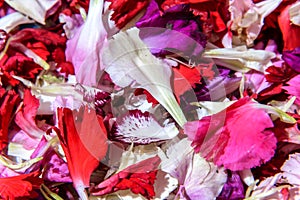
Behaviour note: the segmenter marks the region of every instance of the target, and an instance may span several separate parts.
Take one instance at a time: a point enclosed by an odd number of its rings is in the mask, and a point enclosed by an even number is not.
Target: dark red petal
[[[75,73],[75,72],[73,64],[70,62],[60,62],[62,63],[58,63],[57,67],[61,73],[65,73],[67,77],[69,74],[74,75]]]
[[[20,97],[12,90],[8,91],[6,91],[2,88],[0,88],[0,151],[7,146],[8,142],[8,132],[9,126],[14,114],[14,112],[18,105],[20,101]]]
[[[149,199],[153,198],[155,194],[153,185],[155,181],[156,177],[157,169],[160,162],[160,157],[156,156],[139,162],[130,166],[118,173],[112,176],[95,187],[90,189],[93,195],[102,195],[106,194],[120,190],[130,189],[133,193],[142,195]]]
[[[37,42],[35,43],[29,43],[28,42],[27,47],[30,49],[40,57],[44,60],[48,60],[47,59],[50,54],[49,51],[48,51],[46,46],[41,42]]]
[[[5,47],[6,43],[8,39],[8,35],[4,30],[0,29],[0,53]]]
[[[267,74],[265,76],[268,82],[275,83],[284,83],[289,80],[297,74],[291,67],[285,64],[284,63],[281,67],[271,66],[266,69]]]
[[[57,48],[52,52],[52,56],[55,62],[59,63],[61,62],[65,62],[66,60],[65,53],[63,49],[61,48]]]
[[[48,45],[61,46],[65,46],[66,40],[66,38],[56,33],[51,32],[45,29],[29,28],[25,28],[27,29],[23,29],[15,34],[13,37],[13,41],[15,42],[19,42],[23,43],[28,41],[31,40],[35,40],[44,43],[47,47]]]

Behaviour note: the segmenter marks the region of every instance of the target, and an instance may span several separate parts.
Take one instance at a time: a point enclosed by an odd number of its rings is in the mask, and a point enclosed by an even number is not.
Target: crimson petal
[[[98,185],[91,189],[91,193],[94,195],[102,195],[106,194],[120,190],[124,190],[129,189],[136,194],[140,194],[149,199],[153,198],[155,194],[153,185],[156,178],[157,168],[160,162],[160,158],[156,155],[155,157],[149,158],[145,160],[141,161],[126,168],[120,172],[112,176]]]

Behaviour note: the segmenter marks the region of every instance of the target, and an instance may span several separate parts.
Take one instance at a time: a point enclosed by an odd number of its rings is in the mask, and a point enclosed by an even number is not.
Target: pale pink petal
[[[67,41],[67,47],[65,52],[67,61],[73,62],[76,77],[79,83],[84,84],[90,86],[96,86],[101,74],[101,69],[103,69],[103,65],[101,59],[100,53],[104,44],[106,40],[107,33],[103,24],[102,18],[103,8],[103,0],[95,1],[97,0],[90,0],[88,15],[84,24],[80,27],[72,38]]]

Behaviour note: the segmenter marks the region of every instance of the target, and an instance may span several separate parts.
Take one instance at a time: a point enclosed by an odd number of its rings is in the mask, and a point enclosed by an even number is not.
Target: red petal
[[[267,72],[269,73],[265,75],[265,76],[268,82],[277,83],[283,83],[289,80],[297,74],[292,68],[285,64],[284,63],[281,67],[271,66],[266,69],[266,73]]]
[[[118,28],[122,28],[136,15],[144,8],[148,5],[149,2],[146,0],[109,0],[111,3],[109,7],[109,9],[114,11],[112,15],[111,19],[114,20]]]
[[[47,60],[47,58],[50,54],[45,45],[41,42],[37,42],[35,43],[31,43],[33,44],[29,43],[28,42],[27,47],[37,54],[40,57],[44,60]]]
[[[63,49],[61,48],[57,48],[52,52],[52,56],[55,62],[59,63],[61,62],[65,62],[66,60],[65,53]]]
[[[73,10],[77,11],[78,13],[78,7],[76,6],[79,6],[85,9],[86,12],[88,12],[89,4],[90,1],[88,0],[72,0],[70,4],[70,7],[74,9]]]
[[[88,187],[89,185],[90,176],[93,171],[106,154],[107,148],[107,140],[106,131],[103,124],[102,118],[97,116],[95,111],[86,107],[81,107],[79,111],[73,111],[67,108],[58,108],[58,123],[60,131],[58,131],[58,135],[60,139],[61,143],[67,159],[68,166],[75,188],[82,187]],[[95,123],[98,121],[100,123]]]
[[[273,84],[269,87],[261,91],[258,95],[258,99],[261,100],[266,99],[266,98],[271,96],[273,95],[280,94],[282,91],[282,84],[275,83]]]
[[[34,188],[38,188],[41,184],[42,183],[41,179],[38,178],[39,173],[35,172],[34,173],[26,174],[12,177],[4,178],[0,178],[0,196],[4,199],[10,199],[8,200],[14,199],[20,197],[26,197],[31,196]]]
[[[14,79],[13,79],[8,75],[17,75],[34,82],[35,79],[37,74],[42,70],[42,67],[34,63],[32,59],[20,53],[13,51],[9,50],[0,61],[0,67],[4,72],[6,80],[3,81],[1,80],[5,84],[13,84],[14,87],[16,83],[20,83]]]
[[[58,69],[61,69],[59,70],[61,73],[65,73],[67,77],[69,74],[74,75],[75,73],[75,72],[73,64],[70,62],[61,62],[63,63],[59,63],[57,66]]]
[[[274,135],[271,131],[266,130],[267,128],[274,127],[272,121],[266,112],[262,109],[256,108],[255,103],[249,98],[243,98],[238,101],[223,111],[211,116],[202,118],[201,120],[193,122],[188,122],[185,126],[185,132],[192,141],[196,152],[200,152],[202,156],[218,165],[234,171],[252,168],[270,160],[274,154],[274,151],[276,147],[276,139]]]
[[[178,68],[173,68],[173,70],[177,72],[181,75],[188,81],[190,85],[194,86],[196,82],[197,83],[200,83],[201,77],[199,69],[197,67],[191,68],[181,65],[180,64]]]
[[[20,99],[18,95],[12,90],[8,91],[6,91],[2,88],[0,88],[0,151],[7,146],[8,140],[8,130],[10,122],[11,121],[14,114],[14,111],[18,105],[20,101]]]
[[[293,50],[298,47],[300,46],[299,33],[300,35],[300,27],[291,23],[290,21],[289,12],[289,8],[292,6],[290,5],[283,9],[282,11],[278,18],[278,23],[282,33],[283,37],[284,45],[284,49],[282,50]]]
[[[179,100],[181,95],[185,93],[187,91],[192,89],[196,84],[200,84],[201,82],[202,77],[209,80],[213,79],[215,75],[215,73],[213,70],[213,63],[208,63],[210,64],[202,64],[191,68],[181,65],[177,68],[173,68],[174,80],[173,85],[174,83],[174,93],[177,99]]]
[[[94,195],[102,195],[106,194],[120,190],[124,190],[129,189],[136,194],[140,194],[144,196],[148,199],[151,199],[155,194],[153,185],[155,181],[156,177],[157,169],[161,159],[157,156],[150,158],[130,166],[118,173],[112,176],[108,179],[104,181],[92,189],[91,193]]]
[[[135,90],[134,94],[137,95],[145,94],[147,98],[147,100],[148,102],[154,104],[152,105],[156,105],[160,103],[146,90],[141,88],[139,88]]]
[[[35,40],[43,43],[47,46],[50,45],[59,46],[57,45],[65,46],[66,40],[66,38],[60,35],[49,31],[45,29],[27,28],[25,29],[23,29],[15,34],[13,37],[14,38],[13,41],[16,42],[22,42],[22,43],[26,42],[30,40]]]
[[[37,127],[35,120],[36,115],[39,105],[39,100],[31,94],[30,90],[26,89],[24,92],[23,105],[23,109],[18,112],[17,112],[15,120],[16,124],[24,131],[30,136],[34,138],[41,138],[44,133],[44,131],[43,131]]]

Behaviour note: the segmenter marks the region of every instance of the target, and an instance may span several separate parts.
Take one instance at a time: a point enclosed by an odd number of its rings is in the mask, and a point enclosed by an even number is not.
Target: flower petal
[[[163,140],[171,139],[176,136],[179,132],[174,123],[169,123],[164,126],[165,127],[161,126],[151,114],[147,112],[143,113],[138,110],[132,110],[134,111],[129,111],[129,115],[124,116],[118,123],[117,128],[117,139],[124,141],[128,143],[135,142],[133,143],[147,144],[151,142],[155,142]]]
[[[265,129],[273,127],[272,121],[264,109],[254,107],[257,104],[249,98],[243,98],[231,105],[225,110],[211,116],[205,117],[198,121],[188,122],[185,126],[185,132],[193,142],[192,144],[196,152],[200,152],[202,156],[218,165],[234,171],[238,170],[249,169],[253,167],[258,166],[267,161],[274,155],[274,151],[276,147],[276,139],[273,133]]]
[[[90,109],[86,107],[81,107],[80,112],[73,111],[67,108],[58,108],[58,123],[59,129],[57,132],[67,159],[68,166],[72,180],[73,180],[73,184],[82,199],[87,199],[86,195],[84,195],[84,188],[89,186],[90,175],[97,166],[106,154],[107,149],[106,136],[106,132],[101,118],[97,117],[95,111]]]

